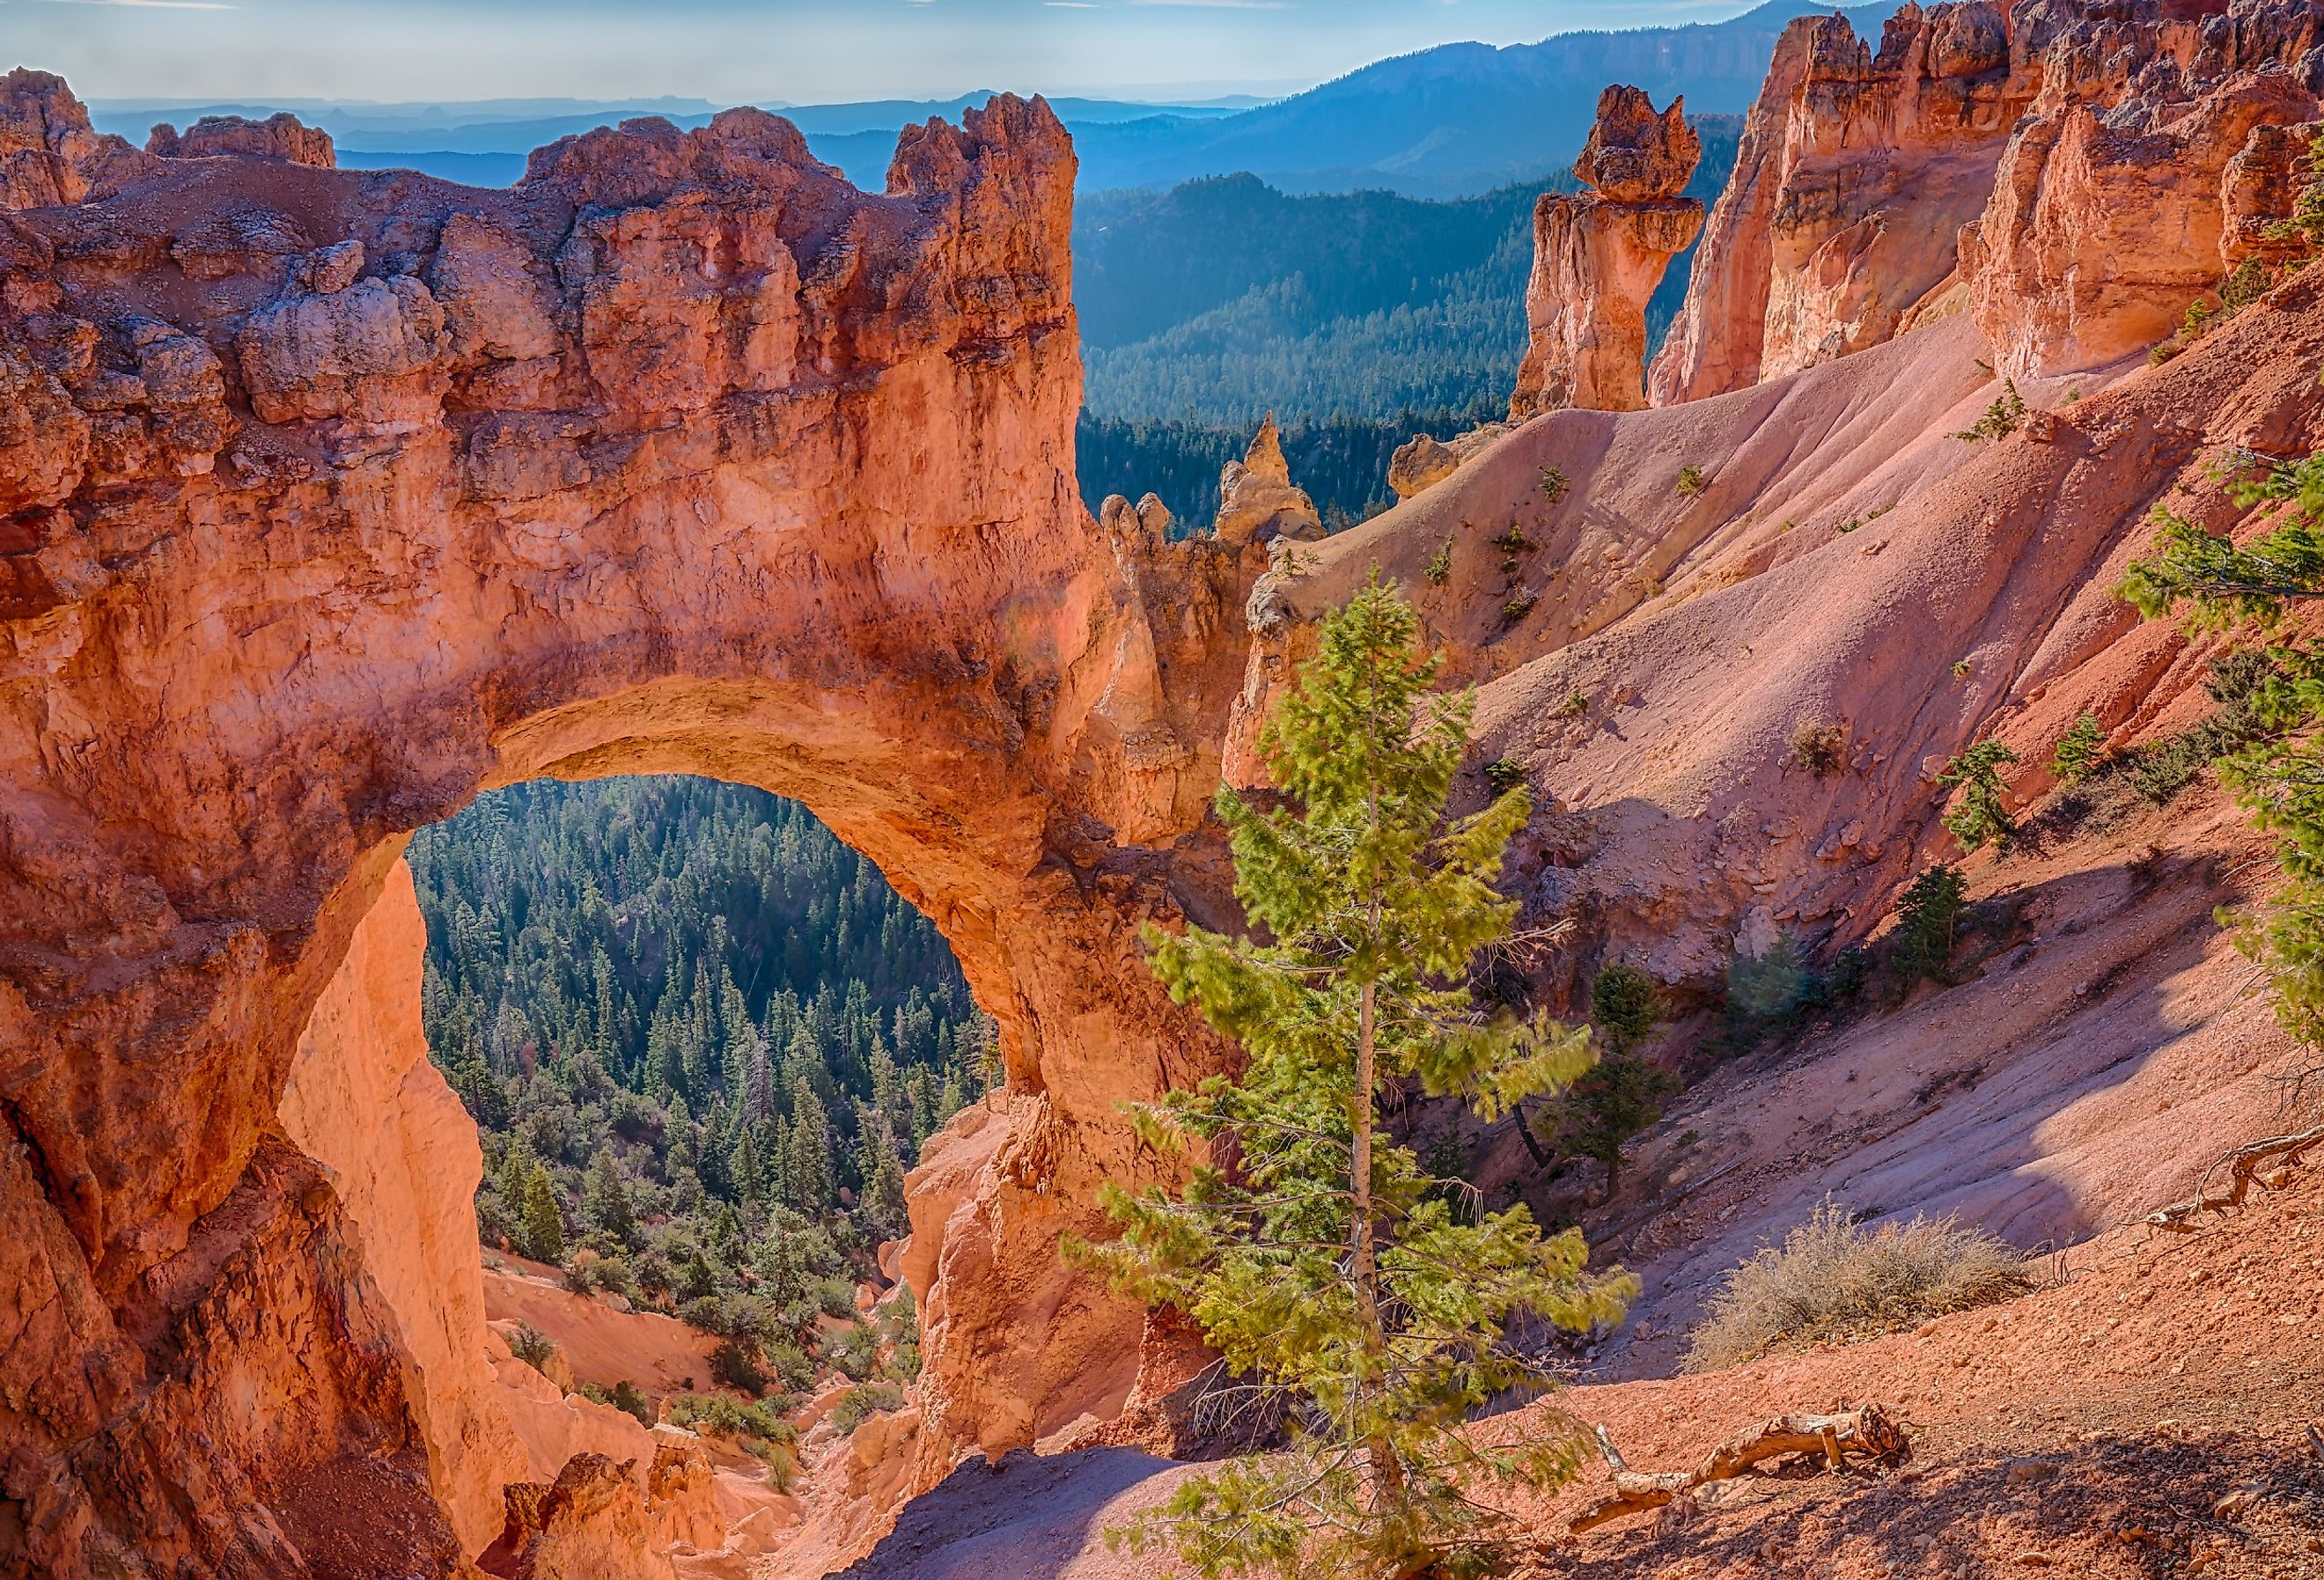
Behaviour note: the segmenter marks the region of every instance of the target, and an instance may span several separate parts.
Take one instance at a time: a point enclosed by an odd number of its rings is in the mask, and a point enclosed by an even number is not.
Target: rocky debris
[[[120,137],[95,134],[85,106],[72,95],[63,79],[51,74],[19,68],[0,78],[0,212],[77,203],[110,192],[150,166],[151,162]]]
[[[1277,425],[1271,413],[1262,423],[1243,461],[1229,461],[1222,471],[1214,537],[1230,549],[1281,539],[1305,542],[1325,536],[1320,515],[1308,494],[1291,482]]]
[[[1494,422],[1474,428],[1445,442],[1425,434],[1416,435],[1393,453],[1387,480],[1399,500],[1408,498],[1447,478],[1463,463],[1510,430],[1509,424]]]
[[[1626,411],[1645,407],[1646,308],[1671,258],[1692,244],[1702,228],[1703,205],[1680,196],[1701,158],[1701,142],[1684,117],[1683,98],[1657,115],[1643,89],[1616,86],[1603,90],[1593,126],[1573,173],[1591,189],[1578,195],[1545,194],[1535,214],[1535,255],[1526,297],[1529,339],[1509,409],[1512,422],[1562,408]]]
[[[635,1464],[618,1463],[598,1454],[577,1454],[566,1463],[552,1483],[512,1483],[505,1490],[505,1519],[502,1533],[478,1558],[478,1568],[503,1580],[561,1580],[567,1576],[669,1576],[672,1572],[667,1557],[657,1550],[645,1496],[638,1485]]]
[[[161,159],[95,136],[60,82],[19,72],[0,91],[9,217],[0,224],[0,688],[42,698],[0,721],[0,1104],[19,1142],[0,1199],[33,1326],[0,1353],[0,1437],[45,1469],[25,1530],[29,1562],[73,1573],[131,1551],[258,1573],[278,1474],[346,1454],[427,1455],[411,1477],[452,1551],[506,1458],[478,1365],[540,1481],[613,1431],[473,1326],[448,1204],[473,1180],[473,1135],[439,1120],[443,1095],[355,1031],[357,932],[392,882],[401,838],[496,781],[541,773],[706,770],[803,797],[937,920],[996,1019],[1015,1106],[947,1212],[926,1300],[921,1428],[897,1449],[903,1486],[940,1478],[962,1445],[1024,1446],[1130,1388],[1143,1314],[1062,1266],[1057,1235],[1093,1227],[1096,1181],[1152,1175],[1117,1111],[1216,1057],[1143,966],[1137,925],[1179,917],[1182,885],[1213,909],[1213,872],[1173,849],[1205,817],[1242,661],[1240,613],[1264,550],[1167,542],[1157,508],[1133,535],[1099,531],[1071,485],[1078,378],[1067,254],[1074,155],[1046,105],[1009,99],[904,138],[889,194],[856,191],[774,115],[733,110],[694,132],[639,121],[542,149],[510,191],[381,180],[244,152]],[[184,1328],[220,1366],[299,1403],[252,1418],[243,1394],[172,1381],[170,1331],[207,1301],[233,1303],[239,1326]],[[1277,460],[1277,496],[1250,531],[1313,531]],[[291,1124],[346,1186],[344,1216],[324,1177],[278,1138]],[[207,1248],[262,1218],[281,1227],[241,1260]],[[118,179],[136,181],[135,203],[88,204]],[[1263,454],[1239,498],[1269,494]]]
[[[180,134],[168,123],[156,125],[149,135],[145,152],[160,158],[198,158],[226,156],[268,158],[323,169],[336,168],[334,143],[327,131],[304,125],[293,114],[281,111],[263,121],[235,115],[205,115]]]

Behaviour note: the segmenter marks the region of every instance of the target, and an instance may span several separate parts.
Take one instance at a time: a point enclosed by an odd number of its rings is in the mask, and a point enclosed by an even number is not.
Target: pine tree
[[[1125,1533],[1135,1545],[1167,1538],[1201,1575],[1402,1575],[1476,1569],[1517,1532],[1480,1501],[1487,1485],[1549,1489],[1571,1476],[1591,1441],[1577,1421],[1551,1416],[1532,1434],[1471,1433],[1468,1418],[1505,1389],[1552,1381],[1503,1338],[1520,1312],[1581,1332],[1618,1317],[1634,1284],[1625,1275],[1591,1276],[1578,1233],[1544,1237],[1523,1205],[1464,1224],[1413,1153],[1380,1131],[1376,1104],[1390,1081],[1467,1098],[1488,1120],[1574,1080],[1590,1067],[1588,1030],[1480,1011],[1465,984],[1475,953],[1506,935],[1517,908],[1494,892],[1506,846],[1531,813],[1528,791],[1515,787],[1473,817],[1450,820],[1446,810],[1471,718],[1471,698],[1432,695],[1435,659],[1416,653],[1417,616],[1378,576],[1321,625],[1321,646],[1261,738],[1286,806],[1269,810],[1222,789],[1217,803],[1235,855],[1238,896],[1269,943],[1205,932],[1148,936],[1157,975],[1248,1056],[1239,1076],[1214,1076],[1139,1113],[1140,1133],[1159,1147],[1210,1142],[1182,1193],[1103,1191],[1121,1240],[1070,1252],[1111,1272],[1123,1289],[1185,1312],[1247,1386],[1291,1400],[1297,1428],[1286,1450],[1194,1476]]]
[[[813,1219],[831,1209],[836,1192],[831,1153],[830,1128],[826,1112],[806,1072],[800,1071],[792,1076],[791,1103],[792,1117],[782,1165],[788,1204]]]
[[[634,1211],[618,1165],[610,1148],[600,1148],[592,1159],[584,1179],[583,1202],[592,1225],[626,1247],[633,1242],[637,1228]]]
[[[527,1254],[539,1261],[561,1262],[564,1253],[564,1226],[555,1185],[545,1166],[534,1161],[521,1191],[521,1221]]]
[[[1943,814],[1941,820],[1967,851],[1975,851],[1986,844],[2005,840],[2015,832],[2015,826],[2006,808],[1999,766],[2017,761],[2015,753],[2003,743],[1989,739],[1978,743],[1949,762],[1937,779],[1940,784],[1959,789],[1953,806]]]
[[[1924,871],[1901,895],[1896,906],[1898,960],[1909,985],[1923,978],[1950,983],[1957,922],[1966,897],[1966,881],[1955,866],[1941,863]]]
[[[860,1201],[864,1216],[881,1236],[891,1238],[903,1233],[908,1223],[904,1186],[904,1170],[887,1120],[866,1107],[859,1112],[859,1135],[862,1138],[861,1169],[863,1185]]]

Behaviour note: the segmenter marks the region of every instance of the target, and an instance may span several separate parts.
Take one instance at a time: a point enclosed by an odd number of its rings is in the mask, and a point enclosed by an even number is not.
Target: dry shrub
[[[1953,1217],[1914,1219],[1868,1231],[1840,1204],[1829,1197],[1776,1248],[1765,1248],[1732,1271],[1709,1305],[1709,1317],[1694,1329],[1685,1367],[1694,1372],[1741,1364],[1782,1347],[1800,1348],[1820,1342],[1842,1342],[1908,1327],[1929,1317],[2006,1299],[2031,1288],[2021,1253],[1987,1231],[1960,1224]]]
[[[1793,764],[1810,771],[1819,779],[1841,772],[1847,763],[1848,731],[1846,724],[1803,721],[1795,729],[1789,742],[1788,760]]]

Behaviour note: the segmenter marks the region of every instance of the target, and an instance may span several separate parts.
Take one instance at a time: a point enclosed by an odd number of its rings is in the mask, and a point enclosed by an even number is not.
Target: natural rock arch
[[[945,1201],[928,1336],[931,1468],[961,1445],[1016,1446],[1126,1391],[1140,1317],[1067,1278],[1053,1249],[1100,1174],[1137,1169],[1113,1106],[1190,1070],[1200,1046],[1136,962],[1134,926],[1215,886],[1214,866],[1173,852],[1204,815],[1241,662],[1240,611],[1263,550],[1161,544],[1124,513],[1101,532],[1078,502],[1070,448],[1081,384],[1066,257],[1074,157],[1047,106],[1012,99],[904,134],[885,197],[858,193],[776,117],[735,110],[693,134],[641,121],[542,149],[510,192],[262,157],[152,157],[95,136],[56,80],[19,73],[8,91],[42,101],[46,143],[5,151],[21,208],[0,218],[0,1098],[14,1135],[0,1153],[0,1283],[15,1302],[0,1354],[0,1438],[32,1559],[69,1573],[111,1559],[275,1567],[319,1476],[385,1474],[423,1452],[358,1245],[311,1163],[281,1140],[274,1113],[301,1032],[410,832],[493,786],[541,774],[706,772],[801,799],[938,923],[1002,1032],[1014,1101],[1007,1138]]]

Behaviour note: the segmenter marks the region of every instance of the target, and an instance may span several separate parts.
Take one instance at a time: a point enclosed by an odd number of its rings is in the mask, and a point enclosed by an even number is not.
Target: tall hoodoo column
[[[1692,243],[1703,226],[1703,204],[1680,197],[1701,158],[1701,142],[1684,119],[1683,97],[1657,115],[1644,89],[1615,85],[1603,90],[1594,126],[1573,171],[1591,189],[1577,195],[1545,194],[1535,213],[1535,258],[1526,298],[1529,341],[1510,405],[1513,421],[1563,408],[1628,411],[1645,407],[1646,307],[1673,256]]]

